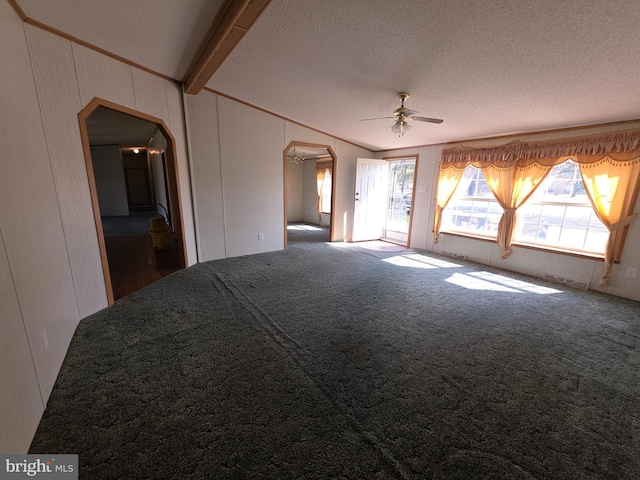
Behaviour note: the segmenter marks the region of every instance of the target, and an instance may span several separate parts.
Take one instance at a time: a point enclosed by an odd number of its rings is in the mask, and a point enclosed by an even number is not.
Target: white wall
[[[304,209],[303,205],[304,187],[303,181],[304,163],[295,164],[293,163],[286,163],[287,173],[287,222],[302,222],[304,219]]]
[[[221,96],[218,101],[221,167],[225,213],[226,250],[229,257],[282,249],[284,238],[284,178],[282,157],[284,148],[283,142],[284,120],[238,103]],[[265,239],[259,239],[259,234],[263,235]]]
[[[61,186],[56,184],[48,152],[48,143],[24,32],[23,25],[6,2],[0,2],[0,57],[5,64],[0,70],[0,103],[2,107],[0,118],[0,138],[3,148],[0,182],[0,226],[4,247],[0,262],[2,286],[2,328],[3,360],[0,370],[1,399],[0,410],[0,452],[25,452],[56,377],[70,337],[80,316],[66,241],[66,233],[58,202]],[[41,334],[46,329],[49,345],[46,350]],[[10,358],[5,365],[5,355],[10,353]]]
[[[353,209],[353,183],[355,179],[355,163],[358,156],[372,157],[371,152],[234,101],[205,90],[195,96],[185,96],[194,191],[199,259],[201,261],[283,249],[285,236],[283,151],[292,140],[330,146],[337,154],[335,178],[338,183],[336,198],[336,225],[334,229],[337,240],[350,239]],[[264,234],[263,241],[258,238],[259,232]]]
[[[95,96],[162,118],[176,139],[186,246],[190,265],[196,261],[196,256],[181,88],[172,83],[146,73],[22,22],[7,2],[0,2],[0,106],[0,141],[3,146],[0,181],[0,291],[2,307],[0,312],[0,452],[26,452],[54,383],[75,328],[81,319],[105,307],[107,300],[77,115]],[[42,334],[46,331],[48,349]]]
[[[163,216],[167,222],[168,220],[165,209],[169,209],[165,179],[165,170],[163,164],[162,152],[165,150],[167,143],[161,131],[157,130],[149,142],[148,149],[149,161],[151,168],[156,203],[155,207],[158,214]]]
[[[101,216],[110,216],[129,215],[128,201],[125,180],[123,161],[119,146],[115,145],[107,145],[105,146],[95,146],[91,147],[91,153],[97,193]]]
[[[610,285],[600,286],[599,281],[603,271],[603,262],[599,260],[522,248],[512,247],[512,253],[506,260],[501,258],[502,252],[497,243],[441,233],[438,244],[433,244],[432,231],[439,160],[442,146],[430,146],[410,149],[376,153],[376,157],[407,155],[417,153],[419,157],[411,234],[411,247],[433,251],[437,253],[447,252],[467,255],[468,260],[495,267],[539,277],[549,273],[589,282],[591,289],[640,301],[640,277],[633,279],[624,278],[627,268],[640,268],[640,220],[636,220],[630,225],[620,264],[613,265]],[[523,135],[520,139],[524,141],[536,141],[579,136],[616,131],[639,129],[640,123],[621,126],[597,127],[588,129],[531,135]],[[490,140],[463,143],[470,146],[497,145],[515,140],[511,138],[504,140]],[[640,199],[634,211],[640,212]]]

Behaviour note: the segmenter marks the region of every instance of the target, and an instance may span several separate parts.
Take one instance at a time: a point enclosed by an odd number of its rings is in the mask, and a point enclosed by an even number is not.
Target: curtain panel
[[[609,284],[612,263],[619,258],[627,227],[636,216],[633,210],[637,199],[640,182],[640,131],[619,133],[542,142],[513,142],[502,146],[481,148],[457,147],[442,150],[439,179],[436,197],[436,211],[433,230],[436,244],[442,220],[442,212],[451,198],[466,167],[470,165],[481,169],[496,199],[504,211],[498,226],[497,241],[503,251],[503,259],[508,257],[517,216],[517,210],[532,194],[553,167],[570,159],[579,164],[583,182],[591,203],[598,217],[609,230],[609,237],[604,255],[605,267],[600,284]]]
[[[330,177],[332,173],[332,160],[317,160],[315,166],[316,170],[317,188],[317,210],[318,220],[321,224],[322,216],[321,214],[322,210],[322,202],[325,179],[325,175],[327,172]]]
[[[503,251],[503,260],[509,256],[513,233],[515,228],[517,209],[531,196],[538,186],[547,175],[552,167],[533,163],[522,166],[518,164],[506,167],[499,167],[495,163],[481,169],[490,188],[503,210],[498,226],[497,237],[497,242]]]
[[[460,169],[452,166],[446,166],[441,164],[439,173],[439,177],[437,186],[435,218],[433,231],[434,235],[433,239],[434,243],[438,243],[439,235],[442,219],[442,212],[450,200],[453,194],[457,188],[463,175],[464,169]]]

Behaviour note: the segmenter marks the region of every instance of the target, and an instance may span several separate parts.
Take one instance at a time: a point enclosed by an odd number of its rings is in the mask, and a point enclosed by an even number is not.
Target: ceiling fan
[[[400,137],[411,128],[411,124],[407,121],[412,120],[439,124],[444,121],[441,119],[431,118],[427,117],[417,116],[419,112],[409,109],[404,106],[404,102],[409,98],[409,93],[403,92],[398,94],[398,96],[401,100],[401,106],[393,111],[393,116],[364,119],[360,121],[364,121],[393,118],[394,122],[388,128]]]

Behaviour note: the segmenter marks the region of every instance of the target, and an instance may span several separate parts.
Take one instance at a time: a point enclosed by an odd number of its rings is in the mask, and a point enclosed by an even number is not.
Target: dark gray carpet
[[[570,290],[537,280],[412,251],[382,252],[356,247],[292,241],[289,250],[204,263],[176,273],[80,322],[31,449],[31,453],[79,453],[81,479],[640,479],[640,350],[640,304],[596,293]]]

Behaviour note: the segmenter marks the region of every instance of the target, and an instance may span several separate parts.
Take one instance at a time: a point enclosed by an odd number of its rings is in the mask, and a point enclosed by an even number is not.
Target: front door
[[[388,180],[387,161],[374,159],[358,158],[356,165],[356,183],[354,203],[354,223],[352,237],[352,241],[359,241],[376,240],[381,238],[385,225],[387,190]]]

